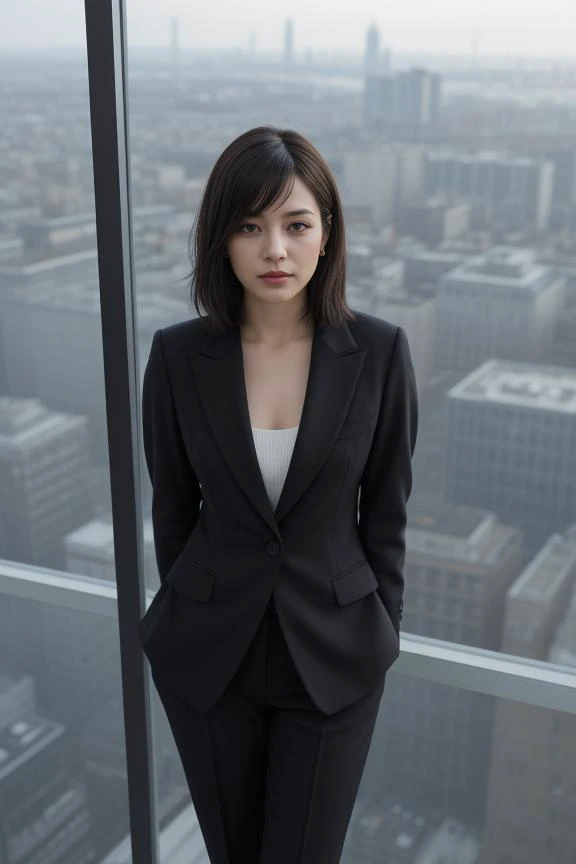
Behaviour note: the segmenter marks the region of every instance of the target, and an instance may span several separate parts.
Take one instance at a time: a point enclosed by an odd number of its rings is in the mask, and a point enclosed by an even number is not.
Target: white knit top
[[[255,447],[264,483],[273,509],[275,510],[280,497],[290,463],[299,426],[282,429],[264,429],[252,427]]]

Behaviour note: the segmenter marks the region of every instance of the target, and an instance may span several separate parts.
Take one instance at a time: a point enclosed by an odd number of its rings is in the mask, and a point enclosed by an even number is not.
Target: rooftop
[[[86,417],[50,410],[38,398],[21,398],[2,396],[0,400],[0,453],[14,458],[17,454],[23,455],[27,450],[49,446],[53,440],[63,432],[74,427],[83,428],[86,424]]]
[[[528,564],[510,588],[508,593],[511,598],[521,597],[526,600],[533,600],[539,603],[548,595],[553,596],[557,590],[560,583],[564,582],[576,565],[576,525],[565,537],[560,534],[553,534],[547,541],[537,554]]]
[[[439,500],[435,497],[420,493],[412,498],[409,507],[409,519],[407,529],[407,544],[411,555],[415,554],[467,564],[486,566],[494,566],[509,547],[510,540],[516,537],[516,530],[498,522],[495,515],[486,510]]]
[[[32,714],[11,723],[0,730],[0,782],[51,744],[64,733],[65,727],[59,722]]]
[[[532,158],[502,151],[490,150],[479,150],[475,152],[463,153],[453,149],[446,148],[431,151],[426,157],[431,161],[440,161],[446,159],[450,159],[462,163],[497,163],[518,166],[528,166],[537,164],[545,160],[538,158]]]
[[[552,366],[509,360],[491,359],[482,364],[450,389],[447,394],[448,398],[513,406],[548,412],[552,411],[576,415],[576,369],[568,367]]]
[[[550,284],[542,278],[555,272],[553,269],[538,262],[535,251],[531,249],[502,246],[498,246],[483,254],[475,255],[454,268],[442,278],[443,284],[476,284],[507,288],[519,288],[535,293]]]

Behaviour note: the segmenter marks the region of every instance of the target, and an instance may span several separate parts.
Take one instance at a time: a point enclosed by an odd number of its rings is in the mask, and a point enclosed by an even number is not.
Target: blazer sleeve
[[[182,551],[198,519],[202,496],[200,486],[187,454],[178,421],[162,343],[161,331],[157,330],[154,334],[149,356],[143,377],[142,394],[142,427],[144,451],[152,488],[152,520],[156,559],[161,582],[165,579],[167,574]]]
[[[368,561],[378,581],[378,592],[389,614],[398,635],[402,616],[404,583],[403,569],[405,558],[405,531],[407,519],[406,505],[412,490],[412,460],[417,436],[418,420],[418,407],[416,381],[407,338],[403,329],[398,327],[384,386],[379,416],[371,448],[360,483],[359,534]]]

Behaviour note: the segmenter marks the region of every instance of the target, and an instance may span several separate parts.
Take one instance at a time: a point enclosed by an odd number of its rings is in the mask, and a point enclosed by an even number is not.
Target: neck
[[[295,313],[285,308],[277,307],[271,309],[249,308],[245,302],[240,326],[242,339],[248,342],[255,342],[277,347],[294,341],[310,338],[314,332],[314,323],[308,314],[304,317],[302,309],[297,309]]]

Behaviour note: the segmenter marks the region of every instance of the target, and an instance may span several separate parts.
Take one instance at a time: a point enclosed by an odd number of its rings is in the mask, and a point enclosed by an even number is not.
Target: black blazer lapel
[[[358,349],[347,323],[343,322],[339,327],[329,328],[317,325],[314,334],[307,388],[301,420],[289,468],[276,511],[271,506],[259,466],[251,428],[245,383],[240,328],[232,327],[220,334],[206,334],[201,346],[188,354],[197,389],[210,430],[235,478],[251,502],[273,531],[279,536],[279,524],[297,502],[323,465],[344,423],[364,362],[366,351]]]

